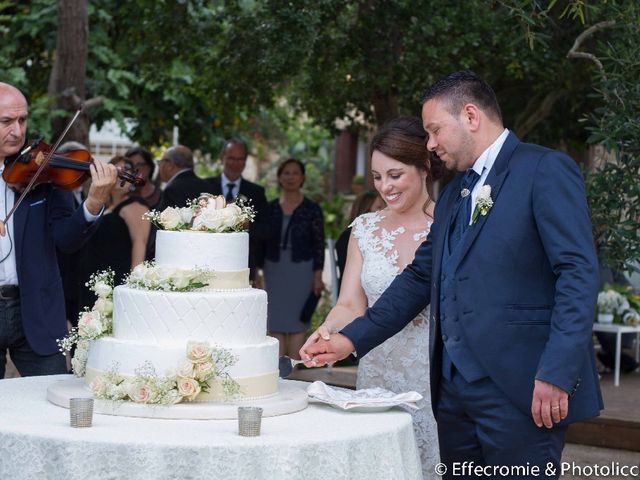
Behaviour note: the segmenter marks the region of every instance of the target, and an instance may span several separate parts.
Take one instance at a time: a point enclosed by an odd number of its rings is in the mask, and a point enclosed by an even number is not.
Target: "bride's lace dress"
[[[407,391],[418,391],[424,398],[419,404],[421,409],[413,413],[415,433],[421,457],[424,479],[435,479],[440,477],[434,473],[435,465],[440,461],[436,422],[432,413],[429,382],[429,306],[401,331],[368,353],[359,362],[357,378],[357,389],[370,388],[378,386],[399,393]],[[391,231],[377,225],[384,217],[382,212],[374,212],[361,215],[352,222],[352,232],[357,241],[363,260],[361,275],[361,283],[367,297],[369,306],[373,305],[404,267],[397,264],[399,256],[395,246],[395,239],[401,235],[409,235],[403,226]],[[427,237],[428,229],[418,234],[413,235],[416,247]]]

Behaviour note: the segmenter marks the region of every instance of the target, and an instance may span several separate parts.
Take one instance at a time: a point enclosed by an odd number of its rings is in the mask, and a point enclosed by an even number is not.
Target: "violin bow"
[[[20,195],[7,215],[5,219],[1,221],[4,226],[7,222],[32,188],[40,174],[44,170],[57,149],[71,127],[76,121],[83,109],[83,105],[81,105],[58,138],[55,143],[47,154],[45,154],[44,159],[30,181]],[[30,145],[20,152],[20,156],[24,155],[30,151],[34,145]]]

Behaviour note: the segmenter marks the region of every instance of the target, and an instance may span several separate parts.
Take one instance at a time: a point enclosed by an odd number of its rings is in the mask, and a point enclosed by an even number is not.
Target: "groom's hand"
[[[537,379],[535,381],[531,410],[534,422],[539,427],[545,426],[547,428],[552,428],[554,423],[558,423],[567,417],[568,413],[568,393],[553,384]]]
[[[307,346],[300,351],[302,360],[305,360],[305,366],[310,367],[317,367],[334,363],[345,358],[355,350],[353,343],[345,336],[339,333],[331,334],[330,340],[325,340],[320,338],[314,343]]]

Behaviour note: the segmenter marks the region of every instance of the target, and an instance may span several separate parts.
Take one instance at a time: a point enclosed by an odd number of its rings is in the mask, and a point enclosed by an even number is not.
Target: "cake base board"
[[[266,417],[290,414],[305,409],[308,403],[308,397],[305,389],[295,382],[279,379],[278,394],[260,399],[243,400],[226,403],[185,402],[169,406],[140,404],[132,402],[104,400],[95,399],[93,411],[98,414],[161,419],[182,419],[201,420],[224,419],[237,419],[237,407],[242,406],[255,406],[263,408],[262,416]],[[54,383],[47,388],[47,401],[64,408],[69,408],[69,399],[80,397],[92,397],[91,393],[84,379],[75,377]]]

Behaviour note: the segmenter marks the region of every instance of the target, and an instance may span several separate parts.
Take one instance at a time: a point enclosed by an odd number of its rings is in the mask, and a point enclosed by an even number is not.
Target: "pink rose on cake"
[[[191,362],[196,363],[203,363],[211,360],[211,349],[208,343],[202,342],[198,342],[190,341],[187,345],[187,357]]]
[[[191,378],[187,378],[179,377],[177,381],[178,392],[185,400],[190,401],[194,400],[201,391],[201,388],[199,384],[195,379]]]
[[[78,323],[78,332],[81,337],[87,339],[92,339],[98,337],[103,331],[103,325],[101,321],[100,313],[93,311],[86,311],[81,314]]]
[[[152,390],[150,386],[146,384],[142,383],[134,383],[129,386],[128,391],[128,395],[134,402],[139,403],[148,403],[151,398],[152,394]]]
[[[99,398],[104,396],[107,390],[107,383],[106,379],[102,376],[98,376],[91,381],[90,385],[90,389],[94,396]]]
[[[195,375],[196,380],[201,382],[205,382],[210,379],[214,374],[215,376],[216,371],[215,367],[212,362],[206,361],[208,362],[198,363],[194,365]]]

